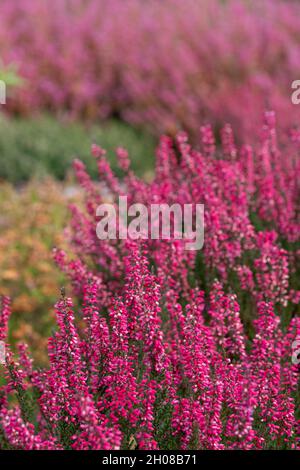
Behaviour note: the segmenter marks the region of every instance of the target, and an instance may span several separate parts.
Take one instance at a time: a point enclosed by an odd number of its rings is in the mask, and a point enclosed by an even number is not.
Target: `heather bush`
[[[175,141],[166,136],[162,137],[157,152],[155,176],[151,182],[142,181],[132,172],[127,152],[119,147],[117,154],[124,174],[121,181],[111,171],[103,149],[96,145],[91,147],[99,170],[100,186],[91,180],[82,162],[76,161],[74,165],[77,177],[86,194],[84,207],[72,206],[69,239],[76,258],[70,259],[63,250],[56,249],[54,255],[56,262],[72,281],[74,297],[80,303],[76,309],[63,288],[55,309],[57,328],[48,341],[49,367],[36,369],[25,345],[20,345],[18,359],[13,356],[7,344],[6,367],[6,383],[1,390],[1,447],[12,449],[123,449],[135,447],[139,449],[299,449],[299,419],[298,366],[291,362],[292,342],[300,335],[299,304],[299,186],[295,176],[299,163],[297,147],[285,149],[285,159],[276,140],[274,113],[266,113],[259,151],[235,146],[231,129],[228,125],[222,130],[223,151],[216,151],[213,133],[208,125],[201,128],[201,149],[191,147],[185,132],[178,134]],[[156,203],[205,203],[205,243],[202,252],[184,250],[184,240],[99,240],[96,235],[96,209],[108,187],[112,201],[126,193],[129,202]],[[10,312],[9,298],[2,299],[0,340],[6,340]]]
[[[300,76],[299,59],[300,2],[264,0],[245,1],[237,0],[184,0],[145,1],[139,0],[45,0],[2,0],[0,19],[0,53],[6,65],[14,62],[25,81],[14,100],[10,100],[9,108],[18,113],[31,114],[40,108],[92,119],[98,117],[119,116],[131,122],[149,126],[156,131],[175,133],[177,128],[189,130],[196,141],[199,122],[207,121],[219,128],[223,122],[231,122],[247,140],[259,113],[267,106],[276,110],[281,119],[281,125],[286,128],[297,122],[297,106],[291,105],[291,83]]]

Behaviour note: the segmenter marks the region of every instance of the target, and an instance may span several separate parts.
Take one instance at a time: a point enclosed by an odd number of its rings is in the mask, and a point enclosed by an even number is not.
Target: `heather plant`
[[[299,161],[297,149],[290,152],[284,166],[276,138],[274,113],[266,113],[259,150],[235,146],[231,128],[227,125],[222,132],[223,150],[217,152],[211,127],[201,128],[201,146],[198,150],[191,146],[185,133],[178,134],[175,141],[166,136],[162,137],[157,152],[155,176],[151,182],[142,181],[131,171],[128,153],[122,148],[116,150],[123,176],[121,180],[112,173],[102,148],[94,144],[91,149],[99,170],[100,184],[93,182],[80,161],[74,163],[77,178],[86,195],[82,207],[72,205],[69,238],[75,257],[71,259],[61,248],[54,251],[55,261],[71,280],[77,307],[63,288],[55,309],[57,327],[48,341],[49,366],[36,369],[26,345],[20,344],[17,358],[6,343],[5,384],[1,387],[0,416],[2,449],[127,449],[133,447],[141,449],[299,449],[299,365],[291,361],[293,343],[300,333],[299,304],[299,189],[293,170]],[[200,201],[205,204],[205,243],[202,252],[184,250],[184,240],[98,240],[96,233],[96,208],[109,193],[112,203],[124,192],[130,201],[148,204],[158,202],[186,204]],[[2,301],[0,324],[0,340],[7,343],[10,300],[5,296]]]
[[[131,127],[125,123],[115,120],[90,125],[73,120],[61,118],[57,119],[49,115],[45,115],[36,117],[16,118],[1,114],[0,119],[0,178],[17,185],[23,184],[34,177],[39,179],[50,175],[60,180],[67,178],[73,159],[78,155],[83,160],[93,178],[97,178],[97,170],[94,160],[90,154],[90,143],[94,141],[101,141],[111,158],[109,160],[113,169],[119,171],[114,156],[114,149],[116,142],[129,150],[131,155],[133,168],[140,176],[151,172],[153,164],[153,155],[155,147],[155,142],[152,136],[147,133]]]
[[[0,183],[0,296],[9,294],[12,298],[11,309],[12,313],[10,327],[10,343],[14,344],[22,339],[27,341],[35,358],[39,363],[46,360],[46,339],[51,332],[54,322],[54,315],[49,315],[48,311],[55,302],[59,288],[66,280],[53,262],[51,252],[53,246],[64,246],[70,252],[64,241],[64,228],[68,218],[67,202],[80,201],[80,194],[78,190],[73,195],[68,193],[73,188],[48,179],[41,181],[31,181],[28,185],[17,189],[7,183]]]
[[[291,83],[300,77],[299,42],[300,7],[298,1],[266,0],[243,1],[239,0],[185,0],[144,1],[140,0],[45,0],[2,0],[0,20],[0,53],[5,64],[16,63],[20,75],[25,79],[24,85],[7,105],[6,109],[27,115],[42,109],[54,111],[60,115],[82,116],[89,120],[98,117],[118,116],[132,123],[149,126],[158,133],[169,131],[173,136],[177,129],[185,128],[197,140],[198,123],[208,121],[219,129],[225,121],[233,123],[240,137],[248,139],[258,115],[266,106],[277,111],[283,127],[292,126],[298,120],[298,107],[291,103]]]

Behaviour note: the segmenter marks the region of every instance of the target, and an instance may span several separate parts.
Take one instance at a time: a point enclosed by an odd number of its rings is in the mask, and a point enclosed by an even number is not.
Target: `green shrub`
[[[116,160],[114,152],[115,148],[120,145],[127,148],[133,161],[133,168],[138,174],[143,175],[151,170],[153,163],[153,152],[155,145],[154,138],[119,121],[110,121],[103,124],[86,126],[78,122],[62,121],[49,116],[45,116],[23,119],[12,119],[2,115],[0,119],[0,179],[4,179],[14,183],[19,183],[30,179],[34,176],[43,176],[49,174],[59,179],[63,179],[70,168],[72,160],[77,156],[85,162],[91,175],[95,178],[97,171],[93,157],[90,154],[90,146],[94,142],[102,146],[108,150],[108,157],[114,169],[116,169]]]

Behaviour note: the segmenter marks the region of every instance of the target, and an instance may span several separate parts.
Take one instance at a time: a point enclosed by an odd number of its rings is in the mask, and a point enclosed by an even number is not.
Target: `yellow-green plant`
[[[38,360],[44,359],[40,353],[44,348],[44,339],[51,330],[53,323],[53,317],[48,313],[56,298],[61,285],[65,282],[63,275],[56,267],[52,259],[51,251],[54,246],[64,244],[64,227],[67,222],[68,212],[66,205],[67,198],[64,194],[64,186],[48,179],[41,182],[34,181],[18,190],[6,183],[0,186],[0,295],[11,295],[13,299],[12,308],[13,314],[11,319],[12,325],[12,340],[15,341],[27,339],[31,344]]]

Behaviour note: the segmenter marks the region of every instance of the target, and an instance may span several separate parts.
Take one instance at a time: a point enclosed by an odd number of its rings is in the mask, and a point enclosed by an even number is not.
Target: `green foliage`
[[[74,122],[58,120],[49,116],[44,116],[26,119],[12,119],[2,115],[0,119],[0,177],[13,183],[19,183],[30,179],[34,176],[43,176],[49,174],[59,179],[64,179],[71,166],[74,157],[78,157],[85,162],[91,175],[96,178],[97,171],[94,159],[90,154],[90,147],[92,143],[96,143],[108,150],[108,157],[114,170],[116,167],[116,159],[114,151],[117,146],[125,147],[129,151],[133,168],[138,174],[144,175],[152,170],[155,142],[153,137],[118,121],[113,121],[89,126]]]
[[[18,74],[16,67],[13,65],[6,66],[2,64],[1,59],[0,62],[0,80],[4,81],[6,85],[8,88],[13,87],[21,86],[22,85],[24,81]]]

